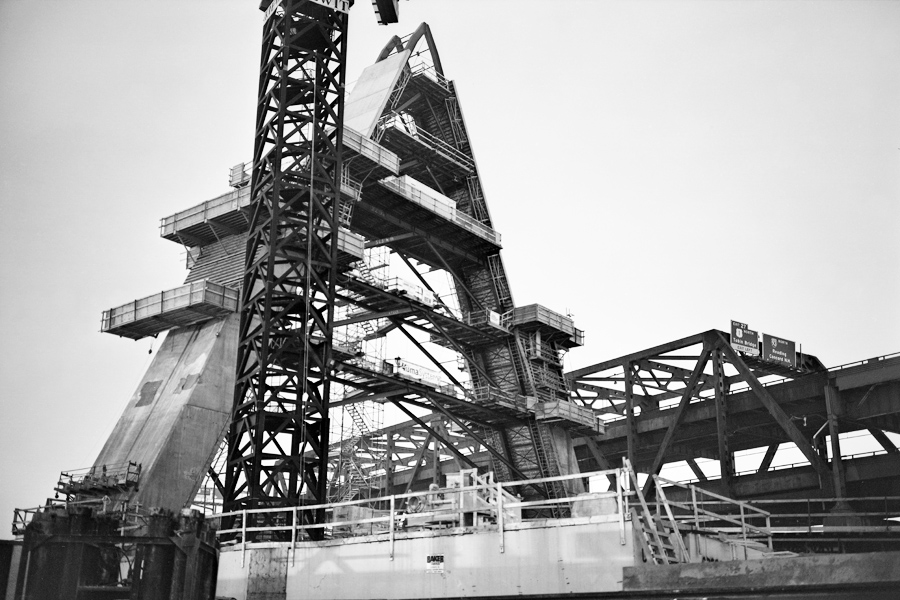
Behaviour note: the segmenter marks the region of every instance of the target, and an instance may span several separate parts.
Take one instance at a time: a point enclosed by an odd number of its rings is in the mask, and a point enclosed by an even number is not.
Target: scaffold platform
[[[217,242],[226,237],[247,231],[249,227],[249,217],[248,212],[251,201],[250,186],[244,186],[161,219],[160,226],[160,235],[165,239],[191,247],[203,246]],[[357,202],[360,196],[360,184],[347,175],[341,180],[341,195],[345,202]]]
[[[139,299],[103,312],[101,331],[133,339],[139,339],[150,336],[154,336],[173,327],[184,327],[226,315],[238,311],[238,290],[204,280],[184,285]]]
[[[511,327],[520,327],[524,330],[538,330],[549,339],[553,339],[563,346],[569,348],[584,345],[584,332],[574,326],[574,321],[570,318],[555,312],[539,304],[532,304],[526,306],[518,307],[504,315],[504,325]]]

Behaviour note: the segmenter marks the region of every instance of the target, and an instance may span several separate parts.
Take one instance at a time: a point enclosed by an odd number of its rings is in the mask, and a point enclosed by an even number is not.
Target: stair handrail
[[[623,458],[623,462],[624,468],[633,485],[633,491],[638,499],[640,506],[640,512],[633,508],[634,514],[642,524],[642,529],[652,532],[656,546],[661,549],[664,547],[658,531],[650,518],[650,511],[643,494],[642,489],[638,482],[636,474],[628,458]],[[656,564],[670,564],[665,552],[661,552],[661,561],[657,555],[648,547],[647,543],[641,535],[641,539],[644,544],[644,550],[648,553],[651,560]]]
[[[690,484],[684,484],[666,479],[658,475],[654,475],[657,492],[661,491],[663,484],[674,486],[691,491],[691,502],[685,503],[669,500],[668,504],[691,512],[690,518],[694,520],[695,528],[700,530],[699,519],[700,514],[714,519],[731,523],[740,527],[741,536],[745,544],[751,532],[758,535],[751,537],[766,537],[770,552],[773,548],[771,521],[771,513],[746,502],[729,498]],[[740,513],[740,518],[736,518],[714,512],[702,507],[702,500],[698,502],[698,494],[708,496],[717,500],[721,503],[737,506]],[[762,518],[766,519],[766,527],[753,526],[748,522],[748,518]],[[746,514],[748,510],[756,515],[749,516]]]
[[[661,500],[661,504],[665,511],[670,523],[677,545],[676,547],[682,562],[688,562],[688,553],[677,522],[672,511],[671,506],[660,483],[658,475],[653,475],[654,483],[656,488],[657,498]]]

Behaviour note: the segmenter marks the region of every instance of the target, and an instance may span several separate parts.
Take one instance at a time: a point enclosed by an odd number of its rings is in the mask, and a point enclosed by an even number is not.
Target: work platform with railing
[[[175,327],[184,327],[233,313],[238,310],[238,291],[234,289],[206,280],[201,280],[151,295],[105,311],[102,316],[101,331],[135,339],[151,336]]]
[[[472,469],[448,477],[446,487],[323,505],[238,511],[216,515],[221,543],[219,592],[241,598],[259,565],[269,565],[270,581],[283,585],[288,597],[301,591],[313,599],[379,597],[398,599],[474,596],[488,597],[519,596],[561,597],[575,593],[607,594],[644,593],[649,597],[668,597],[656,588],[663,575],[683,577],[689,567],[707,570],[718,591],[739,591],[750,577],[760,593],[771,593],[783,586],[784,572],[795,572],[792,590],[801,597],[830,597],[836,590],[865,589],[876,599],[900,577],[891,567],[900,564],[899,552],[884,552],[879,555],[808,556],[780,548],[790,531],[781,517],[748,501],[738,501],[687,485],[688,501],[671,501],[666,491],[678,485],[662,478],[635,473],[626,462],[624,468],[552,478],[564,486],[579,478],[587,482],[589,491],[569,498],[524,502],[522,488],[549,481],[499,482]],[[549,504],[566,504],[570,516],[558,519],[534,518],[528,514]],[[900,548],[900,533],[892,521],[883,521],[880,529],[893,537],[894,549]],[[827,573],[828,569],[854,569],[859,576],[849,584],[841,573]],[[323,510],[327,516],[323,523],[313,523],[305,514]],[[876,516],[881,519],[896,518],[898,505]],[[657,488],[655,498],[645,498],[646,482]],[[769,573],[770,581],[759,581],[756,569]],[[879,564],[878,573],[864,567],[868,560]],[[358,583],[342,580],[353,573]],[[842,528],[825,525],[833,533]],[[754,565],[745,571],[739,564]]]

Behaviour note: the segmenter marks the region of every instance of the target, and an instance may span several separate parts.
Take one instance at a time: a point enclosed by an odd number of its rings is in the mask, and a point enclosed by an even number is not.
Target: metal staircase
[[[632,520],[647,563],[668,564],[692,562],[760,559],[793,554],[788,552],[773,552],[771,514],[748,503],[721,496],[692,485],[676,483],[655,475],[650,476],[647,484],[655,493],[655,499],[649,505],[631,464],[626,458],[625,465],[637,503],[631,506]],[[681,488],[689,492],[690,501],[682,502],[671,500],[667,497],[665,489],[672,486]],[[763,521],[763,525],[755,525],[752,521]],[[718,507],[718,512],[710,509],[714,506]]]
[[[528,422],[536,456],[541,472],[551,477],[560,475],[559,461],[553,441],[550,437],[549,428],[534,420]],[[550,499],[562,499],[568,497],[563,482],[557,481],[545,483],[545,489]],[[552,518],[564,518],[569,516],[569,505],[557,504],[550,505]]]
[[[468,137],[464,126],[460,109],[456,96],[451,96],[445,100],[446,107],[450,118],[450,122],[454,140],[458,149],[468,154],[471,153]]]
[[[487,256],[487,261],[490,272],[498,298],[500,305],[505,308],[512,308],[512,297],[507,279],[503,270],[501,259],[499,254]]]
[[[667,502],[661,487],[657,485],[658,502],[656,511],[652,512],[648,506],[635,472],[630,462],[626,458],[624,463],[638,501],[637,506],[631,505],[632,521],[638,531],[638,538],[640,542],[647,562],[651,562],[655,564],[668,564],[684,562],[689,562],[686,548],[677,523]],[[660,506],[665,511],[660,514]]]

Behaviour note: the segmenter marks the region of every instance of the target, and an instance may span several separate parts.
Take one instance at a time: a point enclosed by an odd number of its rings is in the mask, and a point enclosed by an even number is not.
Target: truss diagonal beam
[[[805,456],[820,476],[823,486],[830,486],[832,473],[828,467],[777,402],[762,385],[749,368],[731,347],[727,340],[719,332],[718,335],[722,349],[731,364],[735,367],[765,408],[791,440]]]
[[[710,357],[711,351],[707,343],[704,343],[704,348],[683,392],[681,400],[675,411],[654,459],[649,474],[654,475],[659,474],[665,457],[674,438],[676,430],[680,426],[685,409],[694,396],[694,392],[703,377],[703,372]],[[645,495],[651,488],[645,486]]]

